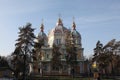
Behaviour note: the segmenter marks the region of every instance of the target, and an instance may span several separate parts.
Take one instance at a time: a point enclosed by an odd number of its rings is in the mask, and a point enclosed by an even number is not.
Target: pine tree
[[[38,68],[39,68],[38,65],[38,64],[42,63],[41,61],[42,59],[41,48],[44,44],[44,39],[40,39],[40,41],[37,37],[36,39],[33,51],[33,57],[32,55],[33,59],[33,67],[35,71],[37,69],[37,72],[39,70],[39,72],[42,72],[42,64],[40,66],[40,71]],[[42,73],[41,74],[42,76]]]
[[[42,52],[41,51],[41,48],[44,44],[44,39],[40,39],[40,41],[37,37],[35,43],[34,48],[34,52],[33,56],[34,60],[38,60],[38,58],[40,57],[40,59],[42,58],[40,56],[41,56],[42,55],[38,53]],[[39,55],[40,55],[39,57],[38,55]]]
[[[20,32],[19,33],[19,38],[17,39],[17,43],[14,45],[21,50],[21,54],[23,55],[24,65],[23,79],[24,80],[25,80],[25,76],[27,75],[27,70],[26,66],[30,65],[28,64],[31,60],[32,51],[34,44],[34,39],[35,37],[33,31],[34,33],[34,29],[30,27],[33,25],[30,23],[28,23],[24,26],[19,28]]]
[[[108,69],[107,68],[111,66],[111,73],[114,74],[115,74],[116,69],[120,69],[117,67],[117,66],[119,59],[120,58],[116,58],[119,56],[114,53],[119,50],[120,43],[119,45],[118,41],[116,44],[115,39],[114,39],[110,41],[104,46],[100,43],[100,42],[99,40],[96,44],[96,48],[94,48],[94,52],[93,59],[92,58],[93,62],[96,61],[98,66],[97,69],[98,67],[99,71],[101,71],[102,72],[103,71],[106,75],[108,72],[107,73]],[[118,71],[120,70],[116,70]]]
[[[66,57],[66,61],[68,65],[69,65],[71,70],[69,71],[72,71],[73,77],[74,75],[75,66],[76,66],[78,62],[77,61],[77,48],[75,47],[74,36],[69,32],[71,31],[67,32],[66,41],[66,53],[67,51]]]
[[[58,70],[62,67],[61,58],[61,54],[59,50],[60,50],[60,47],[55,45],[56,44],[53,44],[52,55],[52,59],[51,60],[52,64],[52,68]]]

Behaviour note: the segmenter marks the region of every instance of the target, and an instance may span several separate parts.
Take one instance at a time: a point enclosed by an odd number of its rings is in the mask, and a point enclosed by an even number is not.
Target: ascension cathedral
[[[38,61],[34,62],[33,67],[34,65],[33,71],[34,73],[38,73],[46,75],[57,75],[61,74],[64,75],[68,75],[70,74],[70,70],[68,64],[67,66],[65,57],[67,52],[66,51],[66,45],[65,47],[66,41],[66,37],[68,30],[70,33],[70,34],[74,36],[73,41],[75,42],[75,46],[77,49],[77,61],[78,63],[76,67],[75,68],[75,72],[79,74],[85,73],[87,68],[85,62],[83,54],[84,48],[82,48],[82,46],[81,39],[82,39],[80,34],[76,29],[77,25],[76,27],[75,21],[72,22],[71,29],[67,29],[64,25],[61,18],[59,17],[55,26],[48,34],[48,37],[44,31],[44,27],[45,29],[43,22],[40,27],[40,31],[37,37],[38,40],[44,39],[44,44],[41,48],[40,52],[37,53],[36,56],[38,59]],[[51,63],[52,54],[53,44],[59,45],[60,47],[60,53],[62,54],[60,60],[61,58],[61,62],[63,66],[62,69],[59,70],[59,69],[52,68]],[[39,57],[39,56],[41,56],[40,60]]]

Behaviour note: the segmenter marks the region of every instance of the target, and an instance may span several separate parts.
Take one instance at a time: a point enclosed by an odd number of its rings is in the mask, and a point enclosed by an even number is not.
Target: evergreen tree
[[[0,57],[0,68],[9,68],[9,66],[5,57],[1,56]]]
[[[20,32],[19,33],[19,38],[17,39],[17,43],[14,45],[21,50],[21,54],[23,55],[24,65],[23,79],[24,80],[25,80],[25,77],[27,73],[27,69],[26,66],[30,65],[28,64],[31,60],[32,51],[34,44],[34,39],[35,37],[33,31],[34,33],[34,29],[30,27],[33,25],[30,23],[28,23],[24,26],[19,28]]]
[[[42,72],[42,64],[40,65],[40,69],[37,68],[39,68],[38,65],[39,63],[43,63],[41,61],[42,59],[41,48],[44,44],[44,39],[40,39],[40,41],[37,37],[36,39],[33,51],[33,57],[32,55],[33,59],[33,67],[34,69],[38,69],[38,73],[39,72]],[[42,76],[42,73],[41,74]]]
[[[77,65],[77,50],[75,46],[74,38],[73,34],[72,36],[70,32],[71,31],[67,32],[66,39],[66,53],[67,51],[66,57],[66,61],[69,66],[70,64],[70,68],[76,69],[75,68],[76,63]]]
[[[10,55],[12,56],[8,56],[12,58],[7,60],[10,60],[8,61],[10,70],[14,73],[14,76],[16,80],[18,80],[19,76],[21,76],[20,73],[23,73],[24,69],[24,63],[23,54],[21,53],[21,49],[18,47],[16,47],[15,51]]]
[[[40,58],[41,55],[40,51],[41,53],[41,48],[44,44],[44,39],[40,39],[40,41],[37,37],[35,43],[34,48],[34,52],[33,56],[34,60],[38,60],[38,57],[41,61],[41,57]],[[40,56],[38,56],[39,54]]]
[[[104,48],[103,44],[99,41],[96,43],[96,48],[94,48],[94,53],[92,61],[97,63],[97,69],[102,72],[105,72],[106,74],[106,69],[108,65],[109,61],[108,58],[108,54],[106,54]]]
[[[52,62],[52,67],[54,70],[58,70],[62,67],[61,58],[61,54],[59,50],[60,50],[60,47],[55,45],[56,44],[53,44],[52,55],[51,64]]]
[[[92,62],[96,61],[98,66],[99,71],[100,71],[105,74],[110,73],[115,74],[117,68],[118,70],[117,71],[119,72],[119,68],[117,66],[119,59],[117,53],[116,55],[116,51],[118,51],[120,46],[120,43],[119,45],[120,41],[119,43],[114,41],[116,40],[114,39],[110,41],[104,46],[100,43],[100,42],[99,40],[96,44],[96,48],[94,48],[94,55],[92,56],[94,56],[92,60],[94,61]],[[110,67],[111,65],[111,72],[108,71],[108,67]]]

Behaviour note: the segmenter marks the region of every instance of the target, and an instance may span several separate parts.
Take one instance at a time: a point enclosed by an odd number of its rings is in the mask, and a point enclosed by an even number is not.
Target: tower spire
[[[57,24],[58,25],[64,26],[63,25],[61,18],[61,14],[59,14],[59,16]]]
[[[76,25],[74,20],[75,18],[73,16],[73,20],[72,27],[74,31],[76,29]]]
[[[44,32],[44,29],[43,20],[42,18],[41,28],[40,26],[41,32]]]

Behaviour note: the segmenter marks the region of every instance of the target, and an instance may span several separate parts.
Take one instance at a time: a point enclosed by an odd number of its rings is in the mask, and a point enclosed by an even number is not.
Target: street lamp
[[[93,70],[93,73],[94,79],[98,79],[99,76],[97,68],[97,63],[95,62],[97,61],[93,62],[92,66]]]
[[[96,60],[92,65],[92,66],[95,70],[97,67]]]

